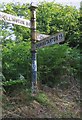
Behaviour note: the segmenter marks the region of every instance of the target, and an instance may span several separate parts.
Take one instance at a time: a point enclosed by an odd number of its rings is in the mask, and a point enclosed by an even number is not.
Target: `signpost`
[[[63,32],[61,32],[51,36],[49,35],[42,34],[36,33],[36,8],[37,8],[36,6],[31,4],[30,8],[31,14],[31,19],[30,21],[28,20],[17,17],[3,12],[0,12],[0,20],[5,21],[10,23],[19,25],[24,26],[30,28],[31,28],[31,45],[32,61],[32,92],[33,94],[37,93],[37,49],[40,48],[47,46],[53,45],[54,44],[59,43],[63,41],[64,41],[64,36]],[[35,42],[38,41],[40,42]]]
[[[31,46],[32,60],[32,93],[33,95],[37,93],[37,52],[35,47],[36,41],[36,9],[37,7],[36,6],[31,4],[30,8],[31,12]]]
[[[20,25],[26,27],[31,28],[31,22],[28,20],[17,17],[13,15],[8,14],[3,12],[0,12],[0,20],[8,22],[14,24]]]
[[[46,46],[49,46],[54,44],[59,43],[63,41],[64,41],[64,36],[63,32],[59,33],[58,33],[54,35],[47,38],[45,38],[42,40],[36,43],[35,47],[37,48],[35,49],[44,47]]]

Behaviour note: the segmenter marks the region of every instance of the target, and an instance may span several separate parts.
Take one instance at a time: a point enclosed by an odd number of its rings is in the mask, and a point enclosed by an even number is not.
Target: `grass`
[[[2,82],[3,87],[4,86],[8,86],[15,85],[17,84],[17,85],[22,83],[22,84],[26,83],[26,80],[9,80],[11,81]]]
[[[43,105],[48,105],[49,104],[49,100],[46,94],[42,92],[39,92],[37,96],[36,95],[34,99],[38,102]]]
[[[77,116],[78,119],[79,117],[79,113],[77,113],[79,109],[77,107],[74,102],[74,105],[70,105],[72,104],[67,102],[66,106],[64,103],[64,102],[63,98],[60,103],[60,101],[58,101],[59,100],[58,96],[55,95],[55,97],[51,92],[51,96],[50,93],[48,97],[48,93],[47,93],[44,91],[40,91],[36,94],[38,95],[32,96],[32,92],[31,89],[27,88],[22,88],[21,91],[16,92],[18,91],[16,90],[15,90],[12,97],[11,96],[11,100],[13,96],[13,98],[15,97],[19,97],[21,99],[21,103],[19,100],[18,103],[16,98],[16,104],[15,104],[17,107],[22,105],[23,106],[28,106],[30,108],[29,111],[29,113],[30,111],[32,116],[32,114],[35,114],[36,117],[38,115],[32,112],[31,111],[31,110],[33,111],[35,108],[35,107],[33,108],[32,109],[31,102],[34,106],[34,104],[36,105],[34,102],[34,100],[39,103],[42,107],[42,108],[40,106],[38,107],[37,105],[38,110],[40,109],[43,109],[43,111],[45,107],[47,109],[45,109],[44,113],[40,113],[40,114],[44,114],[44,117],[47,113],[48,115],[52,114],[51,115],[56,117],[59,118],[66,118],[70,117],[71,118],[75,118]],[[13,106],[13,103],[14,102],[9,103],[11,102],[7,101],[4,107],[6,108],[6,110],[6,112],[8,108],[8,110],[12,110],[12,108],[16,106]],[[58,98],[57,100],[56,102],[54,101],[57,97]],[[5,102],[5,97],[3,101]],[[22,111],[21,107],[20,108]],[[50,96],[52,97],[49,97]],[[74,107],[76,108],[73,108]]]
[[[25,97],[26,100],[24,101],[28,101],[26,102],[30,103],[34,100],[35,100],[39,103],[46,106],[49,104],[49,99],[47,95],[43,92],[36,93],[38,94],[34,96],[32,96],[32,92],[31,89],[24,89],[21,93],[22,95],[23,100]]]

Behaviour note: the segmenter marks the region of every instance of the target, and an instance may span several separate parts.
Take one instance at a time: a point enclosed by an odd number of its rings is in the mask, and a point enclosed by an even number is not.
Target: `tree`
[[[57,4],[53,2],[43,2],[39,5],[37,13],[37,29],[41,32],[47,34],[54,34],[61,31],[64,31],[65,35],[65,42],[68,42],[71,47],[74,47],[79,45],[79,38],[80,34],[79,27],[79,16],[80,18],[79,10],[76,9],[76,8],[69,6],[63,6],[59,4]]]

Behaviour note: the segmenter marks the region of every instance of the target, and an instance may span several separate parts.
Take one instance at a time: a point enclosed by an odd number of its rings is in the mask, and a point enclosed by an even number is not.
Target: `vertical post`
[[[35,47],[36,41],[36,8],[38,8],[34,5],[32,3],[30,7],[31,13],[31,46],[32,60],[32,93],[33,95],[36,94],[37,90],[37,52]]]

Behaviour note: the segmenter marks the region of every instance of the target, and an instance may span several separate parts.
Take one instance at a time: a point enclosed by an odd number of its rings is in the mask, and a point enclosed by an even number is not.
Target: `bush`
[[[37,51],[38,55],[37,61],[38,63],[38,80],[42,81],[42,83],[47,84],[52,87],[53,85],[57,84],[62,81],[62,76],[66,75],[68,76],[72,76],[76,78],[77,78],[79,74],[80,62],[80,56],[79,49],[78,51],[75,47],[74,49],[70,48],[67,44],[62,44],[64,45],[53,45],[53,46],[40,49]],[[8,46],[3,48],[3,73],[6,78],[6,81],[9,81],[10,79],[14,80],[15,79],[17,80],[19,77],[20,72],[28,81],[29,83],[31,80],[31,57],[30,53],[29,46],[28,47],[25,43],[21,43],[19,44],[14,45],[16,46],[12,46],[12,44],[8,44],[10,45],[10,47]]]
[[[68,76],[72,76],[76,78],[77,78],[79,74],[77,73],[79,73],[80,63],[80,55],[79,50],[70,48],[67,44],[62,44],[64,45],[55,45],[51,47],[44,48],[38,51],[38,79],[43,81],[42,82],[42,83],[47,84],[51,86],[54,86],[52,85],[57,84],[61,82],[62,78],[62,76],[66,75]]]

